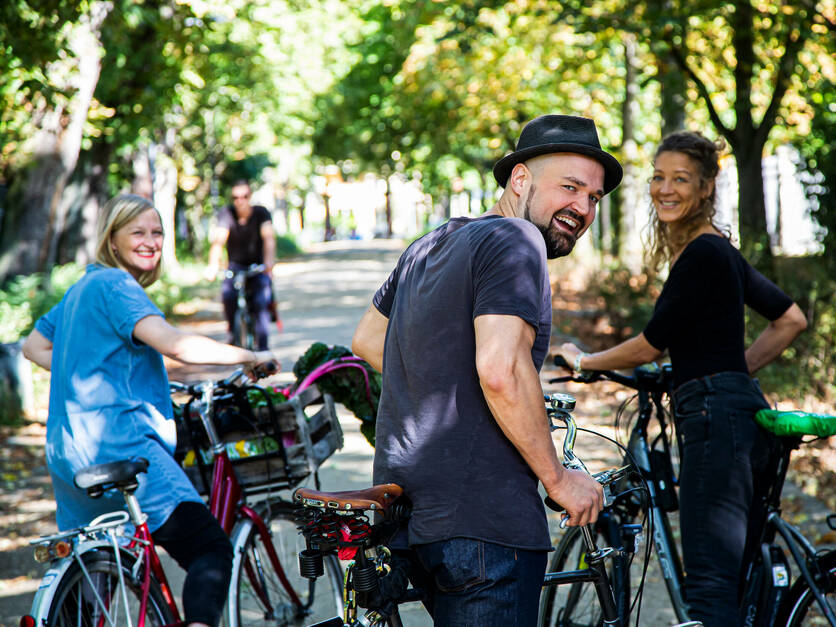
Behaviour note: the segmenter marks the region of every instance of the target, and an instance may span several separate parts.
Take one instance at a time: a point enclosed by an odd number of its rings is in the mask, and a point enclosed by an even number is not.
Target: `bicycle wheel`
[[[233,323],[233,336],[235,345],[246,349],[253,350],[254,342],[254,332],[251,320],[247,312],[240,308],[236,311]]]
[[[64,574],[59,584],[49,610],[46,624],[51,627],[120,626],[128,624],[128,615],[132,624],[137,625],[142,595],[142,582],[131,575],[135,560],[132,555],[122,552],[120,556],[122,573],[125,584],[124,596],[119,586],[119,569],[113,552],[108,550],[95,550],[81,555],[82,566],[76,561]],[[151,576],[145,623],[151,627],[172,624],[174,619],[164,599],[158,582]]]
[[[589,582],[578,582],[556,586],[549,586],[544,588],[541,594],[538,618],[538,627],[595,627],[603,625],[603,616],[594,585]],[[550,560],[547,572],[557,572],[587,569],[586,552],[580,527],[573,527],[568,529],[561,539],[556,550]],[[607,542],[600,532],[596,532],[596,541],[599,546],[606,546]],[[606,568],[612,582],[612,566],[610,562]]]
[[[816,626],[830,624],[819,606],[806,582],[803,578],[798,578],[781,605],[775,625],[785,625],[789,627]],[[832,611],[836,614],[836,551],[831,551],[820,558],[821,569],[828,574],[826,581],[822,582],[826,601]]]
[[[324,575],[311,582],[299,574],[298,553],[306,547],[304,539],[297,529],[292,510],[280,510],[265,521],[269,529],[271,542],[280,563],[281,573],[274,569],[261,535],[252,520],[245,522],[239,533],[246,534],[245,542],[236,541],[228,608],[230,627],[266,625],[301,626],[342,615],[342,570],[336,556],[332,554],[324,556]]]

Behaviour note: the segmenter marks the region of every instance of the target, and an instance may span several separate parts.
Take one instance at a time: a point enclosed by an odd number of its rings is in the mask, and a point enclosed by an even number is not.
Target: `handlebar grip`
[[[254,372],[258,378],[263,378],[269,376],[278,372],[279,368],[277,362],[272,360],[261,364],[254,369]]]
[[[566,509],[559,504],[547,495],[544,499],[544,504],[550,509],[557,512],[562,512]]]
[[[566,362],[562,355],[556,355],[554,358],[554,363],[556,367],[562,368],[570,371],[574,370],[572,366]]]

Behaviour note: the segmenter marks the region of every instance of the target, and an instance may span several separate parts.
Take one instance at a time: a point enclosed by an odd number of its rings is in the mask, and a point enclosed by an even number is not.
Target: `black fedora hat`
[[[608,193],[617,187],[622,178],[622,167],[613,156],[601,149],[596,127],[592,120],[584,117],[551,114],[538,117],[531,121],[523,128],[515,151],[500,159],[493,167],[493,173],[498,184],[504,188],[513,168],[517,164],[540,155],[562,152],[583,154],[600,162],[604,168],[604,193]]]

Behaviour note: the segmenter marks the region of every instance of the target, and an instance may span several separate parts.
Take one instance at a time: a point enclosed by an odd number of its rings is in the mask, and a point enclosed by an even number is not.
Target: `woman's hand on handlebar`
[[[580,355],[584,354],[582,350],[573,343],[568,342],[561,345],[557,350],[556,354],[561,357],[566,363],[564,367],[573,372],[580,369],[575,368],[576,361]]]
[[[548,491],[548,496],[565,509],[568,516],[567,526],[579,526],[594,523],[604,505],[604,497],[602,485],[589,474],[581,470],[565,468],[561,480],[556,487]]]
[[[274,354],[269,351],[254,351],[255,359],[243,364],[245,368],[248,377],[254,381],[259,379],[279,372],[281,369],[280,363]]]

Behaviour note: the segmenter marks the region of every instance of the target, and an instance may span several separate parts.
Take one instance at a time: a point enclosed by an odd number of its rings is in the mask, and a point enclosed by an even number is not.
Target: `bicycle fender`
[[[227,607],[226,611],[229,624],[234,626],[237,625],[238,609],[238,599],[237,588],[238,574],[241,568],[241,556],[253,525],[252,520],[245,518],[234,526],[231,536],[231,543],[233,547],[233,562],[229,587]]]
[[[99,540],[81,542],[71,555],[53,562],[42,578],[34,597],[29,616],[34,617],[36,625],[47,627],[47,618],[54,598],[60,584],[66,572],[77,559],[82,559],[85,554],[95,550],[104,549],[112,552],[113,547],[109,542]]]

